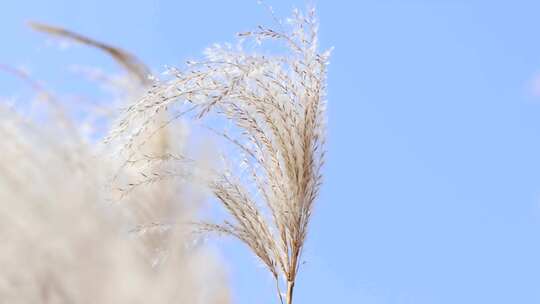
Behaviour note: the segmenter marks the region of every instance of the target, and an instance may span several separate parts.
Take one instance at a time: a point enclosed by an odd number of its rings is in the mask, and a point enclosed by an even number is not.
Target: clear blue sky
[[[323,47],[335,46],[329,72],[329,156],[324,189],[315,214],[303,270],[298,283],[296,303],[429,304],[477,304],[540,303],[540,97],[534,96],[531,84],[540,72],[540,1],[422,0],[360,0],[356,1],[315,1],[321,20],[321,39]],[[36,78],[46,80],[51,89],[78,95],[86,86],[76,81],[66,72],[69,65],[75,63],[114,68],[114,63],[93,51],[77,48],[63,52],[47,47],[43,36],[31,32],[23,26],[23,21],[30,19],[57,24],[123,47],[137,54],[158,71],[165,65],[174,65],[197,56],[210,43],[232,41],[234,33],[272,22],[266,10],[252,1],[176,1],[170,0],[124,1],[97,0],[87,1],[4,1],[0,14],[0,62],[29,67]],[[232,259],[230,269],[236,304],[276,303],[271,279],[246,250],[232,242],[225,242],[225,255]],[[304,8],[304,1],[268,1],[280,16],[287,17],[294,5]],[[18,88],[6,76],[0,76],[1,95],[16,95]]]

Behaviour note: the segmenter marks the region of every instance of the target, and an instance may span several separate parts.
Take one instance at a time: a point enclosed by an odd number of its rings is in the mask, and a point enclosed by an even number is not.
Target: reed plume
[[[229,303],[228,288],[222,271],[209,250],[193,236],[187,224],[196,220],[202,195],[192,188],[187,191],[185,185],[177,181],[162,182],[135,189],[125,195],[121,189],[125,184],[134,185],[147,170],[154,172],[167,172],[172,166],[151,163],[147,158],[152,154],[172,153],[172,147],[182,150],[185,131],[178,125],[169,125],[147,142],[143,150],[134,152],[133,156],[142,158],[144,162],[131,162],[124,168],[126,162],[121,156],[111,157],[108,148],[89,143],[77,136],[77,128],[72,128],[56,118],[44,125],[23,118],[12,110],[0,105],[0,128],[2,157],[0,161],[0,237],[6,245],[0,252],[0,302],[13,303],[211,303],[223,304]],[[145,90],[147,83],[146,66],[132,55],[128,56],[112,56],[127,68],[131,81],[137,82],[138,91]],[[57,36],[66,33],[101,49],[104,44],[78,34],[58,28],[40,25],[40,30],[53,28]],[[114,54],[124,54],[114,47],[108,46],[104,51]],[[128,57],[131,68],[121,63]],[[130,97],[138,92],[123,92]],[[43,88],[32,86],[37,92]],[[117,177],[111,185],[112,175]],[[69,125],[77,125],[73,120]]]
[[[207,50],[205,60],[189,62],[185,70],[173,68],[167,71],[171,79],[163,81],[156,80],[145,96],[129,106],[108,137],[109,142],[123,138],[123,149],[129,150],[140,145],[142,139],[160,129],[155,127],[161,113],[175,109],[177,114],[170,116],[171,120],[190,114],[197,119],[214,117],[225,120],[209,128],[238,153],[224,153],[225,167],[211,172],[203,178],[215,197],[230,215],[231,219],[220,223],[207,223],[200,226],[202,231],[214,232],[235,237],[247,245],[264,264],[275,279],[279,298],[282,303],[292,304],[294,287],[301,263],[301,258],[315,201],[321,188],[325,150],[326,69],[330,52],[320,53],[318,49],[318,25],[313,9],[306,15],[296,10],[293,17],[288,20],[289,30],[274,30],[260,25],[256,31],[240,33],[238,46],[215,45]],[[261,43],[270,39],[280,42],[285,46],[284,52],[270,52],[271,48],[262,53],[245,50],[246,40]],[[223,125],[233,125],[232,131],[226,131]],[[283,297],[281,290],[283,286],[287,289]]]

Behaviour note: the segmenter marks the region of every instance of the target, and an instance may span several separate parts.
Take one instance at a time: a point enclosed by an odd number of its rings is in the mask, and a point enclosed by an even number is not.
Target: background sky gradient
[[[321,21],[322,48],[335,47],[329,70],[329,153],[325,185],[314,216],[303,268],[297,283],[296,303],[428,304],[533,304],[540,303],[540,106],[539,87],[535,88],[540,70],[540,1],[422,0],[361,0],[357,1],[315,1]],[[67,95],[88,94],[94,86],[69,73],[69,65],[78,64],[117,70],[114,62],[98,52],[77,46],[64,51],[49,45],[45,36],[31,32],[24,24],[24,20],[35,20],[63,26],[91,37],[117,45],[138,55],[156,71],[162,71],[165,65],[179,65],[186,59],[199,57],[204,48],[214,42],[234,41],[234,33],[251,29],[260,24],[271,25],[273,20],[267,10],[254,1],[176,1],[172,0],[122,1],[21,0],[1,2],[0,10],[0,62],[27,68],[51,90]],[[232,241],[223,241],[223,256],[232,261],[228,266],[234,291],[235,304],[276,303],[272,279],[246,249]],[[0,73],[0,96],[18,96],[24,88],[9,76]],[[305,8],[305,2],[268,0],[279,17],[288,17],[293,7]]]

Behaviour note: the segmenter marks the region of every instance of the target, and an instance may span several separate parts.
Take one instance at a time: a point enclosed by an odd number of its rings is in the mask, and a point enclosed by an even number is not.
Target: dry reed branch
[[[146,84],[149,82],[150,70],[145,64],[136,57],[128,52],[117,47],[112,46],[77,33],[63,28],[42,23],[34,22],[29,22],[28,25],[34,30],[58,37],[72,40],[79,43],[99,49],[106,53],[116,60],[120,64],[132,75],[138,79],[141,83]]]

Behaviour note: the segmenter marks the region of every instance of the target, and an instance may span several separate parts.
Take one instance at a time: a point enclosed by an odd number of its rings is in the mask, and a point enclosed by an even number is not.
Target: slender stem
[[[294,285],[294,281],[288,281],[287,284],[286,304],[292,304],[293,296]]]
[[[284,304],[282,295],[280,287],[279,280],[277,276],[274,276],[276,282],[276,286],[278,294],[280,301],[281,304]]]

